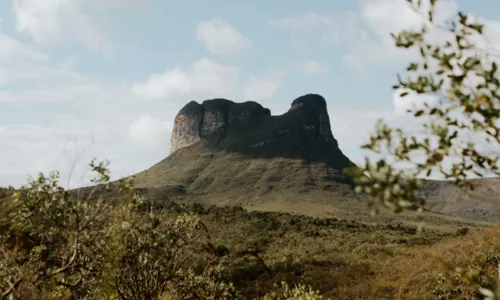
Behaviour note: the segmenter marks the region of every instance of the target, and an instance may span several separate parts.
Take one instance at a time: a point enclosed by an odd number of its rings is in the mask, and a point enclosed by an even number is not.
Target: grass
[[[456,227],[433,225],[419,234],[414,226],[397,221],[385,224],[372,224],[350,220],[330,218],[317,218],[287,213],[248,211],[238,207],[202,206],[198,204],[180,205],[173,203],[165,204],[174,215],[182,211],[194,212],[200,215],[208,228],[214,244],[227,247],[228,257],[225,264],[231,275],[231,279],[248,299],[254,299],[270,291],[274,283],[283,281],[308,284],[317,289],[324,295],[337,299],[420,299],[433,299],[432,291],[438,286],[438,273],[453,272],[456,267],[465,267],[472,263],[480,261],[489,250],[500,251],[500,230],[484,228],[478,225],[472,228],[473,233],[465,234]],[[241,255],[245,253],[258,255]]]
[[[356,218],[360,215],[370,217],[366,205],[367,200],[354,192],[352,186],[346,183],[347,179],[328,164],[281,157],[265,158],[249,157],[241,154],[204,148],[196,144],[178,151],[144,171],[134,175],[136,187],[153,190],[157,193],[156,198],[167,196],[171,199],[217,205],[240,205],[250,210],[262,210],[296,212],[319,217],[349,217]],[[476,182],[477,188],[473,191],[467,191],[458,188],[448,181],[426,181],[423,190],[431,195],[425,208],[448,215],[488,222],[499,222],[500,206],[497,199],[500,191],[497,187],[497,180],[486,179]]]
[[[367,199],[354,193],[351,186],[335,179],[336,172],[325,165],[284,158],[262,159],[245,159],[235,153],[213,152],[189,147],[183,151],[179,151],[147,170],[136,175],[136,191],[153,200],[159,206],[167,209],[167,213],[173,217],[188,211],[200,215],[210,234],[212,243],[225,255],[224,266],[229,272],[230,279],[247,299],[257,299],[272,290],[274,284],[285,281],[291,284],[306,283],[332,299],[435,299],[435,293],[448,294],[458,284],[440,281],[440,274],[447,279],[457,277],[456,267],[466,270],[479,265],[489,253],[500,253],[500,231],[490,223],[482,222],[428,212],[419,216],[412,211],[396,215],[385,211],[373,217],[367,206]],[[480,279],[472,278],[470,282],[460,282],[464,291],[474,296],[479,287],[492,287],[491,279],[496,277],[495,269],[488,267]],[[12,191],[0,188],[0,198],[7,199]],[[421,221],[426,225],[421,233],[416,230]],[[83,188],[81,197],[84,193],[92,188]]]
[[[439,282],[440,273],[444,279],[457,277],[456,267],[466,270],[481,265],[488,253],[500,254],[500,230],[489,224],[429,213],[423,214],[424,229],[421,233],[417,231],[418,220],[415,213],[411,212],[395,215],[386,213],[373,217],[361,214],[355,217],[346,214],[342,217],[316,217],[287,212],[251,211],[239,206],[219,206],[194,203],[181,203],[165,199],[164,190],[141,190],[146,195],[157,195],[155,205],[171,218],[186,212],[198,214],[207,227],[212,243],[225,258],[223,263],[229,274],[229,278],[247,299],[256,299],[273,290],[273,284],[285,281],[292,285],[300,283],[309,285],[323,294],[334,299],[436,299],[434,293],[446,294],[459,284],[465,292],[475,295],[479,287],[493,287],[492,281],[497,276],[495,267],[486,268],[482,277],[459,283]],[[1,189],[2,194],[7,195],[12,191]],[[346,208],[339,204],[339,212]],[[359,213],[363,211],[360,201]],[[441,299],[461,299],[454,297]]]

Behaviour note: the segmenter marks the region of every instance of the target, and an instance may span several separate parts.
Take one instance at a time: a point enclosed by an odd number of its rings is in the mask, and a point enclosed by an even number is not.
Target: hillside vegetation
[[[66,191],[58,185],[57,177],[40,177],[19,191],[4,191],[1,210],[2,230],[7,233],[1,244],[0,280],[3,296],[10,299],[317,299],[321,296],[330,299],[452,299],[476,298],[480,287],[493,289],[497,281],[496,267],[500,258],[500,232],[481,223],[445,218],[429,213],[424,215],[425,227],[420,233],[410,213],[380,222],[367,222],[335,218],[318,218],[288,213],[249,211],[239,207],[223,207],[198,204],[180,204],[165,198],[161,200],[137,196],[125,179],[106,190],[109,175],[104,165],[93,164],[93,170],[102,173],[92,191]]]

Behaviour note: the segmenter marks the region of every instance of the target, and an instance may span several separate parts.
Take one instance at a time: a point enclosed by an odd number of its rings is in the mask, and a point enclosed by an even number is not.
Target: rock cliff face
[[[211,140],[223,138],[229,126],[236,123],[242,123],[255,121],[260,118],[270,116],[270,111],[259,104],[255,102],[235,103],[229,100],[222,99],[205,100],[202,104],[192,101],[182,108],[177,115],[174,122],[174,127],[171,138],[171,153],[179,149],[193,144],[202,140]]]
[[[225,99],[206,100],[201,105],[193,101],[183,107],[175,118],[171,141],[171,153],[188,146],[198,143],[204,146],[248,155],[254,157],[279,157],[298,158],[310,161],[322,161],[334,164],[336,168],[343,168],[351,164],[350,160],[342,154],[331,131],[326,102],[322,96],[314,94],[307,94],[294,100],[288,112],[279,116],[271,116],[270,110],[255,102],[236,103]]]

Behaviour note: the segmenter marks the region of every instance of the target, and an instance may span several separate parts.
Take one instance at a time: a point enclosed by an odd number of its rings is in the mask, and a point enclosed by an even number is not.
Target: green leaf
[[[414,116],[417,117],[419,117],[423,115],[424,113],[424,111],[422,110],[418,110],[420,111],[415,112]]]
[[[417,63],[411,63],[407,68],[406,70],[409,71],[417,71],[419,66],[419,64]]]

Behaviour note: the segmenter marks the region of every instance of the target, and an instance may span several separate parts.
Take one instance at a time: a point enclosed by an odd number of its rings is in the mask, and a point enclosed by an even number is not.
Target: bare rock
[[[202,140],[219,140],[224,138],[227,127],[235,123],[249,122],[254,121],[262,117],[270,116],[270,111],[259,104],[251,101],[242,103],[238,103],[225,99],[206,100],[201,105],[194,101],[190,102],[179,111],[174,121],[174,127],[171,139],[171,154],[179,149],[193,144]]]
[[[200,104],[193,101],[180,110],[175,119],[171,143],[171,153],[188,146],[199,143],[203,146],[247,155],[253,157],[284,157],[301,159],[309,161],[323,161],[341,170],[353,163],[341,152],[331,130],[326,101],[322,96],[314,94],[307,94],[294,100],[288,112],[279,116],[271,116],[270,110],[255,102],[236,103],[226,99],[217,99],[207,100]]]

